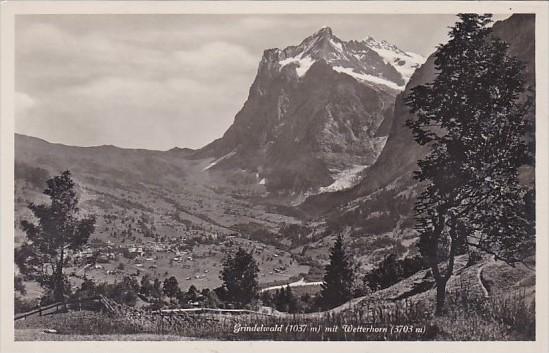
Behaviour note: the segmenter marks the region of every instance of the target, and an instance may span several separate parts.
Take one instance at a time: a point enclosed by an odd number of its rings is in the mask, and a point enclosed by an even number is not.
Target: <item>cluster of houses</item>
[[[138,275],[147,269],[156,271],[159,259],[170,261],[170,265],[176,263],[186,268],[190,268],[189,262],[195,262],[198,257],[207,257],[208,251],[202,255],[191,250],[197,243],[208,244],[198,240],[180,236],[171,238],[163,237],[161,242],[156,239],[146,238],[139,242],[115,243],[111,240],[104,241],[95,239],[85,245],[82,249],[71,254],[74,264],[80,268],[76,273],[93,269],[101,271],[108,275]],[[270,251],[270,246],[247,239],[243,239],[236,234],[226,235],[217,235],[213,233],[207,236],[207,240],[217,239],[216,245],[232,248],[240,243],[257,255],[264,254],[262,264],[267,256],[268,262],[283,255],[283,252],[275,250]],[[198,272],[186,277],[185,280],[206,280],[209,275],[207,269],[202,269]],[[269,274],[284,274],[289,267],[279,259],[279,266],[274,267]],[[134,274],[123,265],[131,262]],[[119,266],[105,266],[105,264],[120,262]],[[120,256],[129,260],[121,263]],[[212,256],[212,250],[208,254]]]

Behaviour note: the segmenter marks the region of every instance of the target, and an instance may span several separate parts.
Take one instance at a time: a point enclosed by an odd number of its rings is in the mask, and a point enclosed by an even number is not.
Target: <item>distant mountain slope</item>
[[[351,201],[362,198],[383,188],[388,187],[394,188],[397,184],[404,185],[409,185],[411,181],[412,171],[417,168],[417,161],[425,155],[426,148],[415,143],[411,132],[405,125],[405,121],[412,117],[404,101],[405,98],[413,87],[432,81],[436,74],[434,67],[435,54],[432,54],[421,67],[416,70],[407,85],[405,90],[397,96],[394,109],[394,114],[386,143],[383,150],[373,165],[364,171],[360,183],[350,190],[311,197],[300,207],[312,214],[321,214],[332,211],[337,204],[341,206]],[[535,91],[535,16],[526,14],[516,14],[503,21],[496,22],[493,27],[493,34],[509,44],[509,54],[517,57],[525,63],[525,74],[529,88]],[[528,119],[534,119],[530,115]]]
[[[338,177],[361,170],[375,162],[385,142],[385,137],[377,132],[384,121],[391,119],[395,96],[404,86],[411,72],[423,62],[423,58],[416,54],[405,52],[385,42],[378,42],[370,38],[364,41],[343,41],[334,35],[329,27],[324,27],[298,45],[280,49],[265,50],[247,100],[231,126],[222,137],[196,152],[195,157],[213,156],[220,161],[208,171],[241,169],[257,175],[257,182],[265,184],[268,190],[281,193],[304,192],[330,186],[337,188]]]
[[[268,229],[277,229],[281,222],[294,223],[294,218],[271,212],[262,205],[254,205],[245,199],[264,192],[259,188],[242,187],[233,181],[218,178],[202,171],[211,163],[213,159],[188,159],[183,157],[191,151],[172,150],[167,152],[144,150],[124,149],[112,146],[78,147],[50,143],[37,138],[15,134],[15,208],[17,221],[23,215],[28,217],[27,203],[45,199],[42,194],[47,178],[69,169],[77,182],[83,210],[97,214],[102,226],[97,233],[105,236],[110,233],[103,226],[102,220],[115,213],[122,217],[141,212],[165,225],[164,234],[177,234],[178,230],[191,224],[196,228],[225,233],[232,233],[231,227],[237,224],[251,222],[264,225]]]
[[[412,87],[432,81],[436,75],[434,67],[434,55],[431,55],[423,66],[417,70],[408,84],[406,90],[397,97],[395,105],[393,125],[386,145],[375,164],[368,171],[360,188],[359,194],[367,193],[386,185],[396,178],[415,169],[417,160],[425,155],[426,149],[415,142],[410,131],[405,125],[405,121],[411,116],[404,102],[404,98],[409,92]],[[535,90],[535,15],[514,15],[504,21],[499,21],[493,25],[493,35],[500,38],[509,44],[509,54],[517,57],[525,63],[525,75],[530,88]]]

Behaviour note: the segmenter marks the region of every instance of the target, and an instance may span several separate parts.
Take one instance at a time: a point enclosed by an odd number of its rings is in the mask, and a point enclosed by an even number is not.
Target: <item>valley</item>
[[[222,136],[198,149],[176,147],[165,151],[122,148],[110,145],[79,147],[50,142],[34,137],[15,133],[15,249],[29,245],[23,221],[36,220],[28,206],[50,201],[44,193],[47,180],[67,170],[72,174],[81,214],[95,216],[95,228],[89,240],[80,247],[67,246],[64,270],[71,293],[87,293],[85,287],[115,288],[125,295],[134,290],[130,305],[146,310],[177,309],[210,305],[215,308],[248,310],[251,304],[223,299],[225,284],[222,272],[231,255],[243,249],[257,264],[258,310],[268,310],[274,317],[286,319],[297,312],[311,319],[327,313],[376,318],[378,307],[392,314],[405,307],[406,316],[416,314],[430,324],[427,309],[431,311],[440,275],[420,257],[429,251],[445,251],[433,261],[437,267],[449,258],[451,263],[440,268],[451,272],[446,281],[458,317],[460,296],[471,294],[470,301],[498,297],[487,310],[493,312],[506,293],[520,294],[529,314],[535,291],[534,244],[523,245],[528,259],[515,268],[500,262],[493,253],[480,255],[474,249],[477,244],[445,239],[429,248],[418,238],[417,205],[428,180],[417,181],[418,161],[427,156],[430,146],[419,144],[406,122],[415,119],[406,102],[415,87],[434,81],[437,51],[427,58],[371,37],[361,40],[342,40],[324,26],[297,45],[264,50],[248,95],[233,123]],[[534,39],[534,16],[515,15],[494,24],[493,33],[509,43],[509,52],[524,61],[527,88],[534,90],[534,48],[523,44]],[[349,297],[331,308],[322,307],[318,300],[339,240],[343,245],[342,260],[354,272]],[[520,184],[534,189],[534,163],[528,160],[520,168]],[[36,282],[25,279],[24,284],[29,290],[21,296],[35,302],[44,294]],[[453,220],[466,237],[477,235],[464,224]],[[301,311],[290,309],[291,296],[299,297]],[[173,277],[178,291],[171,296],[166,290]],[[529,131],[521,139],[535,141],[535,131]],[[377,282],[368,283],[367,276],[375,272]],[[156,282],[156,295],[146,284]],[[535,119],[530,111],[523,119]]]

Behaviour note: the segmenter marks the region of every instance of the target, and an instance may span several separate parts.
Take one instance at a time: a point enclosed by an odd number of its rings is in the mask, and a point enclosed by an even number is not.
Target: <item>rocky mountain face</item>
[[[387,214],[393,214],[391,222],[394,226],[400,217],[409,218],[406,213],[412,210],[415,184],[412,178],[412,173],[417,167],[418,159],[423,158],[427,152],[426,148],[415,143],[410,130],[405,125],[405,121],[412,117],[404,100],[413,87],[430,82],[434,79],[436,74],[434,62],[435,58],[433,53],[420,68],[415,71],[405,89],[396,98],[393,117],[387,140],[383,150],[373,165],[364,171],[360,182],[352,188],[344,191],[314,196],[310,198],[300,207],[310,213],[318,215],[331,213],[331,217],[338,218],[341,223],[361,218],[359,214],[349,215],[349,209],[358,212],[361,207],[372,212],[381,211],[376,208],[370,210],[368,204],[372,204],[372,200],[379,204],[388,204],[388,198],[394,198],[397,194],[400,199],[391,199],[392,207],[383,206],[381,212]],[[493,35],[507,42],[509,46],[508,51],[510,55],[518,57],[525,65],[524,71],[528,88],[535,91],[535,16],[526,14],[516,14],[505,20],[496,22],[493,27]],[[397,211],[395,207],[401,201],[407,205]],[[529,138],[534,140],[533,132]],[[532,114],[528,119],[535,119]],[[339,211],[333,211],[339,206]],[[357,208],[357,204],[363,205]]]
[[[386,42],[379,42],[370,37],[363,41],[343,41],[334,35],[329,27],[324,27],[298,45],[280,49],[265,50],[247,100],[231,126],[223,136],[195,153],[194,158],[215,158],[206,171],[212,173],[238,169],[253,173],[257,178],[256,182],[265,185],[269,191],[283,193],[334,191],[352,185],[355,175],[375,162],[384,146],[387,133],[380,132],[380,126],[391,126],[395,97],[404,87],[414,69],[423,62],[422,56],[405,52]]]
[[[387,185],[398,177],[411,172],[416,168],[417,160],[423,157],[426,152],[425,148],[414,142],[411,132],[405,125],[405,121],[411,117],[407,107],[404,102],[404,97],[410,92],[411,88],[432,81],[436,74],[434,66],[435,57],[433,53],[427,60],[423,66],[417,70],[408,84],[405,91],[398,95],[395,104],[393,124],[385,147],[375,164],[367,172],[363,183],[359,187],[359,194],[365,194]],[[511,16],[508,20],[496,22],[493,27],[493,35],[503,40],[509,44],[509,55],[518,57],[525,65],[524,73],[526,77],[528,88],[535,89],[535,15],[520,14]]]

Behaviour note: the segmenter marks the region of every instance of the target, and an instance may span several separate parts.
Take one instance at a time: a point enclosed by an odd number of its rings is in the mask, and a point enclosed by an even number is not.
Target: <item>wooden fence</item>
[[[89,303],[101,301],[101,297],[98,296],[74,301],[58,302],[43,306],[41,306],[28,312],[16,314],[14,320],[18,320],[23,319],[30,316],[37,315],[41,316],[44,315],[48,315],[68,311],[69,308],[77,308],[81,309],[83,305],[89,304]]]

